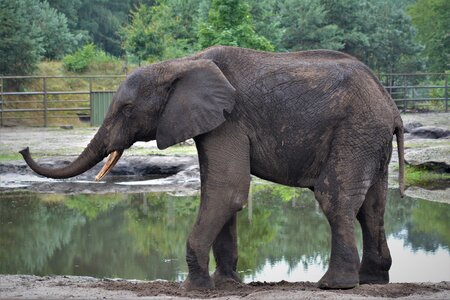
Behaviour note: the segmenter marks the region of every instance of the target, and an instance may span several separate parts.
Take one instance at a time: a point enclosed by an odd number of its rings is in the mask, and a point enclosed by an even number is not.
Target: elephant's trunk
[[[56,179],[70,178],[78,175],[90,169],[102,160],[107,154],[104,141],[105,135],[103,127],[101,127],[89,144],[79,156],[71,163],[67,166],[60,168],[55,168],[55,169],[43,167],[37,164],[31,157],[28,147],[20,151],[23,157],[30,168],[37,173],[43,176]]]

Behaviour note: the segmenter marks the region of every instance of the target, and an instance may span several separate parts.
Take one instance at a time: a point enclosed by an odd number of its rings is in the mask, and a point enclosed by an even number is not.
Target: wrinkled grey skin
[[[187,241],[187,261],[189,273],[184,285],[188,289],[211,288],[227,282],[240,281],[236,271],[237,259],[236,214],[247,202],[251,174],[267,180],[290,186],[311,188],[330,224],[332,235],[331,259],[328,270],[319,283],[320,288],[351,288],[360,283],[388,283],[391,259],[384,231],[384,212],[386,201],[388,166],[392,150],[392,140],[395,133],[399,145],[401,190],[403,190],[403,124],[395,104],[366,66],[350,56],[338,52],[321,50],[279,54],[262,52],[232,47],[214,47],[187,58],[154,64],[134,71],[118,89],[103,125],[79,158],[66,168],[54,170],[44,168],[34,163],[27,149],[22,152],[27,162],[37,173],[54,178],[65,178],[78,175],[96,164],[112,151],[127,149],[136,141],[157,140],[158,147],[162,149],[194,136],[198,151],[201,175],[201,202],[197,219]],[[361,223],[363,234],[363,257],[360,263],[354,236],[354,223],[356,219]],[[211,246],[218,267],[212,277],[208,273],[209,253]]]

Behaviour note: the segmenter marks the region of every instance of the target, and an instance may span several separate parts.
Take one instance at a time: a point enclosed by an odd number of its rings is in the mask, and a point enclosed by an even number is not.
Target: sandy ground
[[[432,283],[394,283],[386,285],[363,285],[350,290],[326,291],[315,288],[315,283],[303,282],[292,283],[284,282],[273,283],[261,282],[229,286],[209,291],[201,291],[187,292],[180,288],[180,283],[163,281],[149,282],[126,280],[116,280],[98,279],[89,277],[61,276],[43,277],[24,275],[0,275],[0,299],[59,299],[63,298],[82,299],[200,299],[208,298],[223,299],[371,299],[384,299],[388,298],[405,299],[450,299],[450,282]],[[39,128],[0,128],[0,155],[8,155],[28,146],[36,153],[41,156],[66,156],[77,155],[89,141],[96,131],[92,128],[65,130],[54,128],[45,129]],[[449,114],[410,114],[403,116],[404,123],[416,121],[425,125],[445,127],[450,129]],[[136,143],[128,154],[139,155],[146,151],[157,151],[154,143]],[[442,142],[448,147],[448,141],[438,141],[436,147],[441,147]],[[445,199],[449,198],[448,189],[442,191]],[[393,159],[395,164],[395,153]]]
[[[287,282],[269,283],[254,282],[249,284],[231,285],[218,289],[207,291],[195,291],[187,292],[180,287],[180,283],[163,281],[146,282],[142,281],[97,279],[90,277],[62,276],[45,277],[18,275],[0,276],[0,299],[60,299],[64,298],[77,299],[191,299],[203,299],[207,298],[224,299],[348,299],[450,299],[450,282],[432,283],[394,283],[386,285],[364,285],[349,290],[327,291],[316,288],[314,283],[304,282],[291,283]]]

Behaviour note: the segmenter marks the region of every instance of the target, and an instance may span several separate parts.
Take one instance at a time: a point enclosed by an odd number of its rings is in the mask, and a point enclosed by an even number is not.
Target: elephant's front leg
[[[213,288],[215,285],[209,274],[208,266],[209,262],[209,251],[214,243],[214,252],[217,263],[217,269],[215,279],[225,280],[229,279],[238,279],[235,272],[237,260],[236,229],[236,214],[247,201],[250,181],[249,143],[246,136],[234,133],[230,134],[231,130],[223,126],[210,133],[195,138],[199,156],[201,179],[201,201],[197,219],[187,241],[187,251],[186,255],[189,273],[183,287],[188,289]]]

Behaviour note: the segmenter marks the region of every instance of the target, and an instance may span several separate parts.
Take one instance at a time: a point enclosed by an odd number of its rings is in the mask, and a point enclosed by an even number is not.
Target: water
[[[0,274],[68,275],[85,275],[97,277],[114,277],[149,280],[160,279],[183,281],[187,273],[185,258],[185,240],[194,221],[199,202],[198,196],[177,197],[167,193],[91,195],[71,195],[24,193],[1,194],[0,207]],[[238,269],[245,282],[256,281],[317,281],[325,272],[329,261],[330,241],[329,225],[309,191],[284,187],[277,185],[258,184],[252,186],[252,204],[239,213],[239,260]],[[399,198],[398,191],[390,191],[385,221],[393,262],[390,274],[392,282],[450,281],[450,205],[409,198]],[[360,250],[362,242],[360,230],[356,234]],[[211,270],[215,269],[211,259]]]

